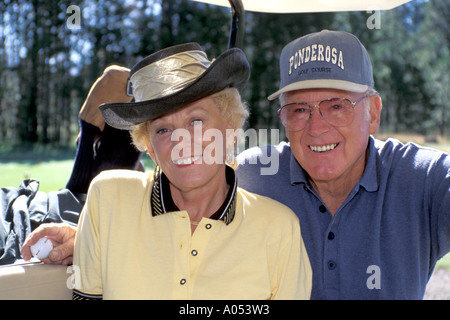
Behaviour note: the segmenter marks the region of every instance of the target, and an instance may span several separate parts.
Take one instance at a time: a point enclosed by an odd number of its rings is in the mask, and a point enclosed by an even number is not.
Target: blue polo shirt
[[[437,261],[450,251],[450,155],[433,149],[422,147],[412,143],[404,144],[392,139],[383,142],[370,137],[365,171],[340,208],[332,216],[308,181],[307,175],[295,159],[288,144],[284,142],[276,146],[257,147],[246,150],[238,157],[239,165],[237,172],[239,185],[246,190],[270,197],[288,206],[296,213],[300,220],[302,234],[309,256],[313,271],[313,282],[312,299],[422,299],[430,276]],[[274,175],[261,175],[261,168],[272,166],[275,162],[267,163],[277,154],[279,167]]]

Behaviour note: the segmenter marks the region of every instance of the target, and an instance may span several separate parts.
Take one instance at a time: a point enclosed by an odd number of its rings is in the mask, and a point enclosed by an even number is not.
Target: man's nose
[[[309,120],[308,118],[307,127],[307,132],[313,136],[318,136],[325,132],[329,130],[330,126],[330,125],[323,116],[319,107],[317,106],[311,106],[311,114]]]

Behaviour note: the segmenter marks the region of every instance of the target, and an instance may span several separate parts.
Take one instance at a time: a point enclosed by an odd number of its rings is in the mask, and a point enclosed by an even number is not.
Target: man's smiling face
[[[339,127],[331,125],[321,115],[318,108],[314,108],[313,113],[303,129],[296,131],[286,131],[287,138],[289,139],[292,151],[298,162],[307,172],[312,180],[316,182],[331,182],[343,179],[350,179],[356,183],[364,170],[367,146],[369,135],[375,133],[378,128],[381,109],[381,104],[375,100],[380,98],[376,95],[362,100],[354,106],[354,118],[348,125]],[[354,101],[364,97],[365,93],[355,93],[332,89],[304,89],[285,93],[281,98],[283,105],[295,102],[306,102],[312,105],[317,105],[323,100],[334,98],[345,98]]]

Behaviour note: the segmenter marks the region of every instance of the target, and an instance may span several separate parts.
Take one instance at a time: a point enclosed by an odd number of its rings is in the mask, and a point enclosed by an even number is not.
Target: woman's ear
[[[230,129],[226,129],[225,150],[226,149],[234,148],[236,144],[237,140],[237,131],[239,130]]]
[[[155,164],[156,165],[158,165],[157,158],[156,160],[156,155],[150,139],[147,139],[146,144],[147,148],[147,152],[148,154]]]

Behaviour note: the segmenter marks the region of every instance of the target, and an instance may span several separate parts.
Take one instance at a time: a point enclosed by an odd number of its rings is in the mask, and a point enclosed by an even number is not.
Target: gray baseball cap
[[[280,89],[267,98],[272,101],[282,93],[300,89],[323,88],[335,89],[356,92],[364,92],[370,87],[374,87],[373,75],[371,62],[368,53],[357,37],[347,32],[323,30],[323,31],[306,35],[295,40],[286,45],[283,49],[280,56]]]

